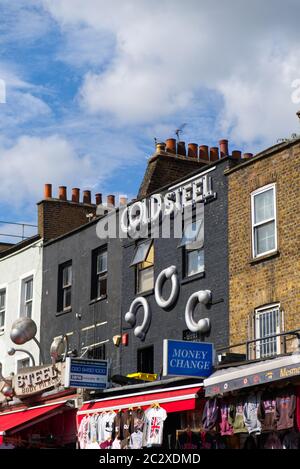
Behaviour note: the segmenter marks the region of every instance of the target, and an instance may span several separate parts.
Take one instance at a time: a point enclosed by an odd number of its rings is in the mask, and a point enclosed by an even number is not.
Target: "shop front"
[[[221,369],[217,371],[204,381],[205,394],[206,400],[202,418],[203,429],[211,439],[218,435],[222,448],[247,449],[300,449],[300,354],[286,356],[250,363],[240,366]]]
[[[78,448],[83,449],[134,449],[160,447],[167,449],[174,449],[178,447],[180,435],[200,428],[200,418],[204,404],[203,383],[193,379],[186,379],[174,378],[143,384],[125,386],[104,391],[101,399],[85,402],[77,414],[78,434]]]

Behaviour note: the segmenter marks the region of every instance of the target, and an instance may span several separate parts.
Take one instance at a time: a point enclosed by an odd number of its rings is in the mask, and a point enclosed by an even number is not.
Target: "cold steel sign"
[[[165,339],[164,342],[164,361],[163,372],[164,376],[185,376],[203,378],[210,376],[213,370],[214,356],[213,344],[201,342],[193,342],[169,340]]]

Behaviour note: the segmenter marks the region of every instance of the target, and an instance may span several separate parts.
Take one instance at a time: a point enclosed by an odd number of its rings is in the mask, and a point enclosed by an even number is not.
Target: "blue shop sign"
[[[65,383],[65,387],[81,388],[88,389],[103,389],[107,388],[108,380],[108,364],[107,360],[102,360],[82,359],[78,358],[68,357],[66,360]]]
[[[214,351],[213,344],[209,343],[199,342],[180,341],[164,339],[163,355],[163,376],[185,376],[203,378],[209,377],[213,373],[214,355]]]

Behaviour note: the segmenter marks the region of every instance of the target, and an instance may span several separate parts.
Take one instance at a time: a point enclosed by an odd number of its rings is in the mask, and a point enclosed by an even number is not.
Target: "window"
[[[70,260],[69,262],[59,265],[58,286],[58,311],[67,311],[71,310],[72,288],[72,263]]]
[[[7,290],[3,289],[1,290],[0,291],[0,333],[4,331],[5,323],[5,319],[6,301],[6,291]]]
[[[189,277],[204,271],[204,248],[203,250],[204,242],[204,218],[199,219],[199,220],[188,223],[184,230],[183,236],[179,245],[179,247],[183,248],[183,258],[184,270],[185,277]]]
[[[277,250],[277,239],[276,216],[276,198],[275,183],[264,187],[254,192],[251,196],[252,218],[252,253],[254,258],[273,252]]]
[[[21,317],[26,317],[31,318],[32,316],[33,291],[33,277],[29,277],[31,278],[24,279],[22,282],[22,288],[21,299],[22,297],[21,303],[22,301],[20,313]]]
[[[281,341],[280,337],[267,338],[269,336],[280,333],[283,331],[282,317],[279,305],[273,305],[263,308],[257,309],[255,312],[255,338],[261,340],[255,343],[256,358],[261,358],[269,356],[273,356],[281,353]]]
[[[87,353],[87,357],[88,359],[92,359],[105,360],[106,358],[106,349],[105,344],[100,344],[102,345],[95,346],[88,349]]]
[[[27,368],[30,367],[30,360],[29,358],[25,358],[25,359],[18,360],[17,363],[17,372],[20,372],[23,368]]]
[[[153,240],[149,240],[139,244],[136,248],[133,260],[131,266],[136,266],[136,289],[137,293],[147,292],[154,288],[154,247]]]
[[[137,354],[137,371],[142,373],[146,373],[153,374],[154,372],[154,349],[153,345],[148,347],[144,347],[140,349],[138,349]]]
[[[91,295],[91,299],[99,299],[107,297],[107,249],[100,248],[92,252],[92,276]]]

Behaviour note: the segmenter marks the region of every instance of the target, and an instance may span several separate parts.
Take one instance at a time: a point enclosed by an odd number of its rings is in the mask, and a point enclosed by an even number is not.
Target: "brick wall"
[[[169,185],[181,178],[198,169],[199,169],[206,164],[202,162],[199,162],[195,159],[185,157],[168,153],[164,153],[153,156],[149,161],[141,186],[138,193],[138,198],[145,197],[164,186]]]
[[[300,328],[300,144],[298,140],[294,144],[282,145],[270,155],[265,155],[243,166],[229,174],[228,190],[229,200],[228,208],[229,244],[229,297],[230,325],[230,344],[237,343],[246,340],[248,336],[247,325],[248,319],[257,307],[272,303],[279,302],[284,313],[285,325],[285,331]],[[276,183],[277,201],[278,255],[256,262],[251,262],[251,192],[270,183]],[[237,348],[231,350],[237,352]]]
[[[38,203],[38,231],[41,237],[45,240],[53,239],[78,227],[88,222],[89,220],[86,215],[93,213],[95,216],[96,210],[96,205],[77,203],[56,199],[47,199]]]

